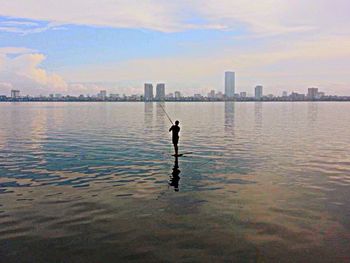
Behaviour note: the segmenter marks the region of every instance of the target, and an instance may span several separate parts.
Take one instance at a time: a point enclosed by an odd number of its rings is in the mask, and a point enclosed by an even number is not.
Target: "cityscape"
[[[225,74],[224,92],[220,91],[212,90],[207,94],[196,93],[191,96],[185,96],[179,91],[175,91],[172,93],[166,93],[166,83],[157,83],[156,85],[155,94],[154,92],[153,83],[144,83],[144,94],[135,94],[129,95],[113,93],[108,94],[107,90],[101,90],[98,94],[92,95],[86,95],[82,94],[78,96],[64,95],[58,93],[47,96],[39,96],[35,97],[27,95],[22,97],[20,90],[10,90],[10,96],[0,95],[0,102],[23,101],[23,102],[38,101],[80,101],[84,102],[113,101],[122,101],[138,102],[181,101],[207,102],[214,101],[276,101],[350,101],[350,96],[346,96],[328,95],[316,88],[308,88],[306,94],[302,93],[283,91],[281,95],[279,96],[272,94],[265,94],[263,85],[258,85],[253,88],[253,95],[249,95],[246,91],[236,93],[235,76],[235,72],[227,71]]]
[[[36,262],[99,263],[104,262],[141,263],[232,262],[329,262],[350,263],[350,35],[350,0],[297,1],[293,0],[204,0],[59,0],[0,0],[0,263]]]

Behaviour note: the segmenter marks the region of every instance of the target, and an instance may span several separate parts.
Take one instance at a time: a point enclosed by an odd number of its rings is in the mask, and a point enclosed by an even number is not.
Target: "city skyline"
[[[137,3],[133,1],[99,1],[97,5],[92,1],[56,2],[54,9],[48,1],[30,0],[24,2],[18,0],[8,1],[0,0],[1,7],[0,14],[0,94],[11,89],[19,89],[28,94],[64,93],[68,94],[95,93],[102,89],[107,89],[115,93],[141,93],[143,82],[167,82],[167,86],[179,89],[183,94],[206,93],[212,89],[220,90],[223,85],[222,72],[228,69],[233,69],[241,75],[237,84],[241,91],[246,91],[262,82],[270,94],[279,94],[286,90],[301,92],[306,88],[317,87],[322,88],[327,93],[346,95],[350,94],[350,77],[348,73],[350,66],[350,33],[347,25],[350,21],[347,11],[350,7],[350,2],[343,0],[321,1],[316,4],[283,0],[263,0],[253,4],[241,0],[216,2],[211,0],[202,5],[197,1],[148,1],[144,3]],[[80,10],[90,10],[82,18]]]
[[[253,97],[259,99],[263,97],[263,85],[257,85],[253,88],[252,92],[241,90],[236,91],[236,73],[232,71],[224,71],[224,86],[218,90],[210,89],[209,94],[205,90],[203,93],[195,91],[191,94],[187,92],[183,93],[177,89],[171,89],[178,97],[192,97],[190,96],[198,97],[200,96],[204,97],[213,98],[218,96],[221,99],[225,98],[230,99],[240,97]],[[153,83],[143,83],[144,87],[143,92],[129,93],[122,93],[122,96],[130,95],[133,96],[143,96],[146,101],[161,100],[167,97],[171,97],[175,94],[171,93],[167,94],[165,91],[165,83],[157,83],[155,92],[153,89]],[[90,96],[90,93],[71,94],[67,93],[63,94],[61,93],[40,94],[33,97],[47,96],[52,97],[61,97],[62,95],[71,96],[76,96],[83,97],[81,96],[94,97],[94,95]],[[267,92],[267,96],[280,97],[278,96],[287,97],[287,94],[299,94],[297,88],[289,91],[284,90],[279,94],[274,94],[270,92]],[[318,92],[319,88],[313,87],[307,89],[307,94],[310,98],[310,91],[315,95],[311,95],[312,99],[325,95],[325,92]],[[0,95],[1,97],[7,97],[6,93],[11,93],[10,97],[14,99],[13,92],[19,94],[20,90],[18,89],[12,89]],[[107,91],[100,88],[96,97],[102,98],[100,97],[106,98]],[[119,97],[121,94],[112,91],[110,94],[114,97]],[[347,96],[349,95],[328,94],[334,96]],[[22,95],[22,97],[34,96],[31,94]],[[208,96],[204,95],[208,94]]]

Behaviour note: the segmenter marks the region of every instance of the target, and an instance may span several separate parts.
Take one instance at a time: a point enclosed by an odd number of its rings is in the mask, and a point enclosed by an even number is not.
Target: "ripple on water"
[[[169,123],[158,103],[122,103],[8,104],[0,104],[0,127],[0,253],[11,259],[33,255],[29,260],[49,262],[62,261],[60,254],[86,261],[97,259],[126,261],[130,260],[165,261],[172,259],[180,261],[227,261],[237,258],[247,261],[277,261],[283,258],[317,261],[321,259],[342,262],[349,257],[350,235],[350,211],[348,206],[350,177],[350,140],[348,134],[350,124],[349,103],[225,103],[164,103],[167,112],[181,121],[180,152],[190,152],[176,161],[171,155],[173,151],[168,131]]]

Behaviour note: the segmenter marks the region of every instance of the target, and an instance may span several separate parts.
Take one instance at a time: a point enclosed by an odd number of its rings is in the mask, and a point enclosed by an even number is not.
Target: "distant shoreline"
[[[175,102],[184,102],[207,103],[211,103],[216,102],[220,103],[229,102],[246,103],[247,102],[262,102],[266,103],[267,102],[286,103],[301,102],[350,102],[350,97],[349,99],[327,100],[178,100],[156,101],[144,101],[122,100],[93,100],[89,101],[85,100],[12,100],[0,101],[0,103],[26,103],[45,102],[54,103],[63,102],[67,103],[70,102],[93,103],[123,103],[127,102],[134,103],[162,103],[167,102],[171,103]]]

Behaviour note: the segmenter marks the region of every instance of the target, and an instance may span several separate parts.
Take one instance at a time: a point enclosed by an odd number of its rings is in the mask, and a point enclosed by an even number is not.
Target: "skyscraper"
[[[157,83],[156,90],[156,99],[159,100],[164,100],[165,98],[165,84],[163,83],[159,83],[158,85]]]
[[[20,91],[18,90],[11,90],[11,98],[14,99],[21,97],[20,96]]]
[[[181,98],[181,94],[180,91],[175,91],[174,95],[175,93],[175,99],[180,99]]]
[[[260,100],[263,96],[263,86],[259,85],[255,87],[255,99]]]
[[[227,98],[233,98],[235,93],[235,72],[225,72],[225,94]]]
[[[318,96],[318,88],[308,88],[308,95],[307,95],[309,99],[316,99]]]
[[[147,101],[152,101],[153,99],[153,85],[148,83],[145,83],[144,86],[144,100]]]
[[[101,98],[99,99],[105,100],[107,97],[107,91],[105,90],[101,90],[99,94],[98,93],[98,98]]]

